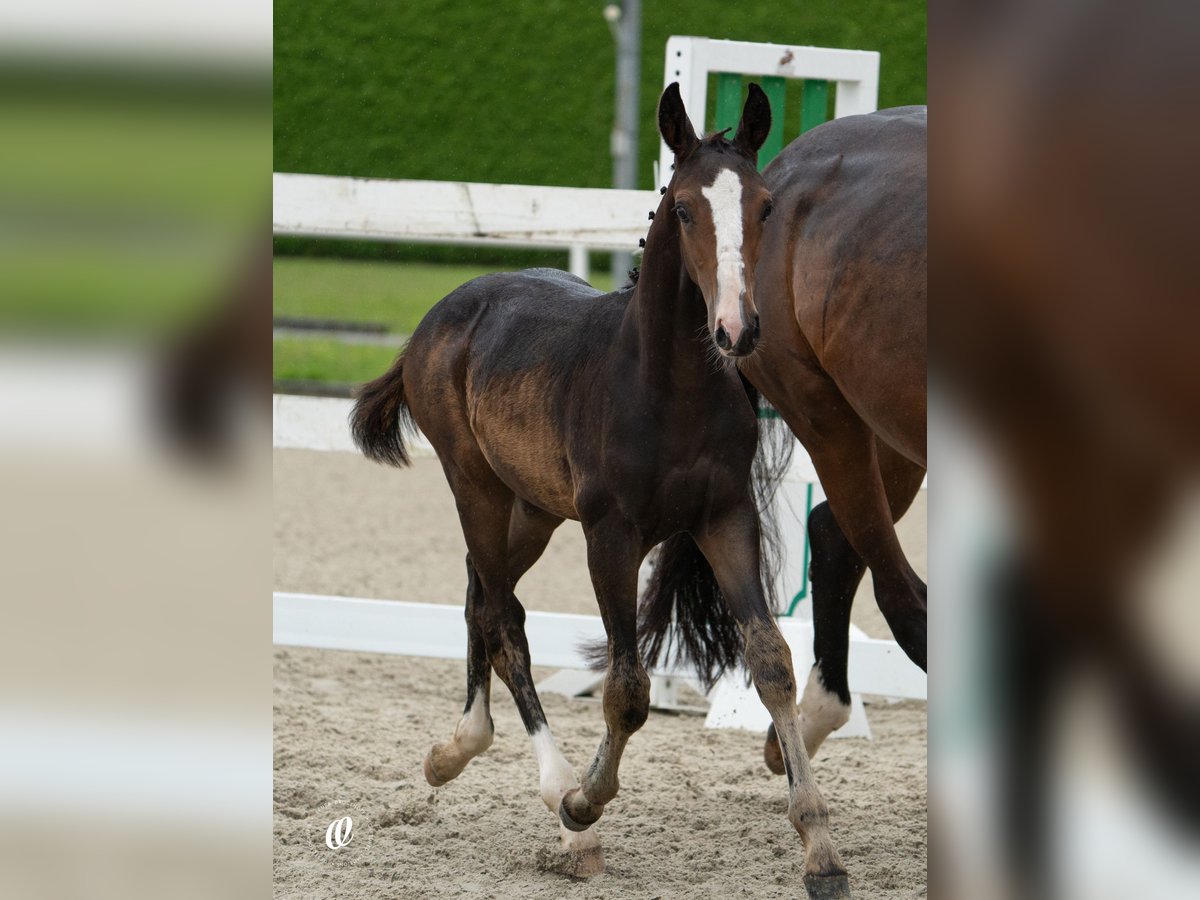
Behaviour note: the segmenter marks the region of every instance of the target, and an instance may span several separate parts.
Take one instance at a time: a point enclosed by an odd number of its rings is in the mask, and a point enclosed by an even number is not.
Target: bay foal
[[[466,709],[449,742],[434,745],[424,763],[426,779],[436,787],[455,777],[493,741],[488,691],[492,669],[511,691],[538,759],[542,799],[562,821],[564,845],[576,854],[580,875],[603,869],[595,824],[618,791],[618,766],[628,739],[648,718],[649,688],[645,655],[655,656],[672,622],[707,681],[743,656],[779,736],[790,787],[789,818],[806,845],[806,884],[820,896],[849,896],[845,873],[829,836],[827,806],[813,783],[794,705],[796,692],[790,651],[774,622],[760,579],[759,518],[749,482],[757,435],[755,411],[730,360],[751,354],[760,333],[753,292],[758,248],[773,201],[756,169],[757,152],[770,128],[770,108],[760,88],[752,85],[735,137],[697,138],[673,84],[659,100],[658,128],[675,155],[675,172],[653,217],[637,286],[605,295],[566,273],[543,269],[485,276],[461,286],[431,309],[390,371],[363,387],[352,417],[353,434],[367,457],[399,466],[409,463],[401,427],[415,423],[434,445],[455,498],[467,547],[468,683]],[[603,701],[606,734],[580,782],[556,746],[532,682],[523,609],[512,590],[542,553],[553,531],[566,517],[581,521],[587,542],[588,564],[608,639]],[[638,566],[655,544],[668,542],[638,619]],[[710,591],[696,590],[696,571],[715,583]]]

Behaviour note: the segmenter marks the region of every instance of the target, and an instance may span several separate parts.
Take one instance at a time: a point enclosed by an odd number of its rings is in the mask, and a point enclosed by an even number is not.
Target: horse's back
[[[903,107],[830,121],[793,141],[763,173],[781,213],[765,235],[757,278],[760,307],[771,305],[771,319],[792,316],[821,367],[831,376],[851,405],[886,440],[910,458],[924,458],[926,368],[927,132],[925,107]]]
[[[624,306],[575,276],[556,269],[533,268],[516,272],[497,273],[481,276],[461,285],[432,307],[419,324],[409,344],[409,353],[415,357],[435,346],[460,358],[459,363],[472,371],[473,376],[509,373],[557,361],[580,350],[581,339],[619,318]]]
[[[781,151],[763,172],[764,179],[773,192],[815,187],[823,182],[822,162],[826,170],[839,161],[848,166],[864,165],[863,169],[854,172],[855,177],[870,183],[873,173],[912,167],[925,171],[927,142],[927,108],[923,106],[906,106],[831,120],[801,135]]]
[[[566,464],[563,411],[579,370],[604,353],[622,315],[627,297],[603,294],[575,276],[554,269],[531,269],[518,272],[486,275],[466,283],[435,305],[417,327],[405,353],[405,387],[414,419],[443,459],[454,453],[477,459],[475,447],[492,469],[518,496],[557,515],[575,517],[571,477]]]
[[[764,248],[763,257],[772,254],[771,265],[789,265],[810,289],[796,299],[812,305],[808,312],[819,311],[822,319],[860,312],[847,304],[870,302],[875,316],[917,305],[924,325],[927,243],[927,132],[925,107],[903,107],[830,121],[793,141],[763,173],[777,208],[784,211]],[[837,291],[852,266],[859,277],[874,276],[871,287],[887,293],[887,297],[875,296],[875,291]],[[805,328],[816,347],[823,346],[825,336],[814,321]]]

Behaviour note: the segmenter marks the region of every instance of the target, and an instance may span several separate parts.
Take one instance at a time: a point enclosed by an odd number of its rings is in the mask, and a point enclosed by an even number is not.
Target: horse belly
[[[578,518],[574,502],[574,485],[560,429],[552,417],[543,391],[532,388],[491,391],[477,402],[471,412],[471,424],[480,449],[499,478],[522,499],[555,515],[574,519]]]

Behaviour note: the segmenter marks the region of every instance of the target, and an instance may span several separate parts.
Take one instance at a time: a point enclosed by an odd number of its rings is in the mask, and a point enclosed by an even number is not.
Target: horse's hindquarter
[[[492,302],[487,317],[475,333],[466,362],[464,390],[467,417],[476,443],[496,474],[522,499],[558,516],[577,519],[574,480],[568,458],[567,429],[570,408],[576,404],[581,377],[611,343],[605,335],[615,330],[618,309],[598,292],[580,291],[555,277],[520,274],[521,279],[509,285]]]
[[[763,248],[757,281],[763,317],[764,343],[775,344],[767,326],[792,316],[819,368],[831,377],[850,405],[877,434],[904,455],[923,465],[925,454],[926,364],[926,148],[924,115],[897,111],[831,122],[793,143],[765,174],[782,214]]]
[[[545,398],[531,381],[518,382],[482,396],[475,407],[472,422],[479,447],[493,470],[516,495],[534,506],[564,518],[578,518],[574,505],[571,473],[562,450],[561,436],[543,403]]]

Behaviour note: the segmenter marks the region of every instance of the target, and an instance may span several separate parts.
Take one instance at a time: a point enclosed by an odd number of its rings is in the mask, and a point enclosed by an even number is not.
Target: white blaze
[[[742,330],[741,299],[745,284],[742,250],[743,235],[742,214],[742,184],[740,178],[730,169],[721,169],[712,184],[700,191],[710,204],[714,226],[717,266],[717,291],[715,320],[722,321],[731,339],[736,342]]]

